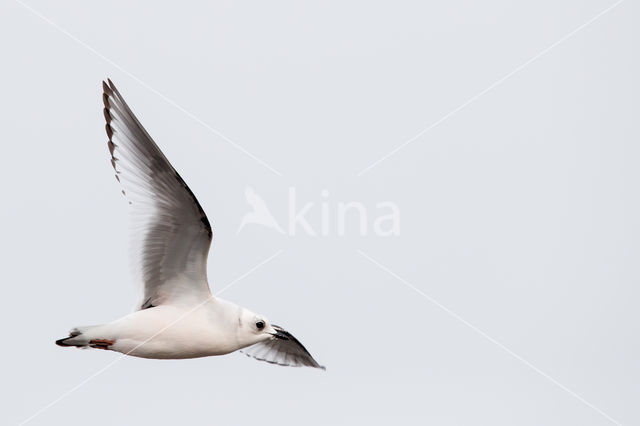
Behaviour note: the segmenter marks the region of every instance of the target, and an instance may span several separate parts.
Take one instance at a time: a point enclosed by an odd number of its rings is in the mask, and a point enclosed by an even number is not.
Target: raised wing
[[[108,84],[103,82],[104,115],[106,122],[106,131],[109,138],[108,145],[117,179],[123,186],[122,192],[129,201],[133,228],[133,239],[134,268],[144,284],[144,295],[140,309],[181,300],[203,300],[211,295],[206,276],[206,262],[212,238],[212,230],[205,213],[194,195],[134,115],[112,82],[108,79]]]
[[[277,335],[266,341],[245,348],[240,351],[246,355],[261,361],[284,366],[291,366],[295,367],[306,366],[323,369],[324,371],[325,367],[318,364],[304,346],[290,333],[278,326],[273,325],[273,328],[277,331]]]

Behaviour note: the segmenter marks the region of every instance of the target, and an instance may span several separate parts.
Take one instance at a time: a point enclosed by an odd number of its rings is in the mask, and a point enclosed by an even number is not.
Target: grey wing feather
[[[144,309],[183,297],[205,298],[211,296],[206,277],[206,262],[212,238],[212,229],[205,213],[194,195],[132,112],[112,82],[108,79],[108,83],[103,82],[103,99],[109,150],[112,157],[111,162],[116,172],[116,177],[123,187],[123,193],[129,201],[133,226],[133,245],[139,279],[144,283],[144,296],[140,308]]]
[[[273,337],[266,341],[258,343],[243,349],[240,351],[246,355],[261,361],[284,366],[292,366],[297,367],[306,366],[323,369],[326,367],[320,365],[312,356],[306,348],[290,333],[278,326],[273,326],[279,333],[280,337]]]

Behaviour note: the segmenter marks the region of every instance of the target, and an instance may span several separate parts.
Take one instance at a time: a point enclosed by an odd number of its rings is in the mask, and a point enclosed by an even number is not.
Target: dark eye
[[[265,325],[263,321],[257,321],[259,322],[255,322],[257,323],[255,324],[257,328],[261,330],[262,329],[263,329]]]

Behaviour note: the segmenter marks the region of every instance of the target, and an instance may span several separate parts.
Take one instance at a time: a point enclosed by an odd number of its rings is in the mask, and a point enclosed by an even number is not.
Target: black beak
[[[275,325],[272,325],[272,326],[276,332],[277,333],[272,333],[270,334],[276,338],[276,339],[285,340],[292,340],[293,336],[289,333],[280,327]]]

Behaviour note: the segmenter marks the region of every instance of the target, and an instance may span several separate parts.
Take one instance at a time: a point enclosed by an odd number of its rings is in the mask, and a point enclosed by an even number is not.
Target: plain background
[[[32,420],[33,425],[84,424],[224,425],[266,424],[605,425],[612,422],[357,253],[361,250],[622,424],[640,424],[639,265],[640,199],[638,4],[628,0],[542,56],[361,177],[358,172],[613,4],[609,1],[412,1],[234,1],[163,3],[99,2],[26,0],[38,12],[282,173],[273,173],[126,74],[12,0],[0,4],[2,169],[1,249],[2,269],[0,424],[17,424],[120,356],[116,353],[56,348],[53,342],[73,326],[106,322],[128,313],[138,296],[129,276],[127,250],[127,209],[109,163],[102,113],[100,80],[111,77],[143,123],[197,195],[214,226],[215,236],[209,264],[211,286],[218,290],[282,248],[283,253],[227,290],[224,297],[264,314],[297,335],[328,371],[276,367],[238,355],[182,361],[123,359]],[[377,201],[393,201],[402,210],[400,237],[359,236],[354,224],[344,237],[287,236],[253,225],[235,235],[247,207],[243,193],[248,184],[263,197],[279,221],[286,221],[288,187],[295,186],[300,201],[321,201],[321,190],[330,190],[329,202],[358,201],[374,212]],[[319,223],[317,205],[308,220]]]

